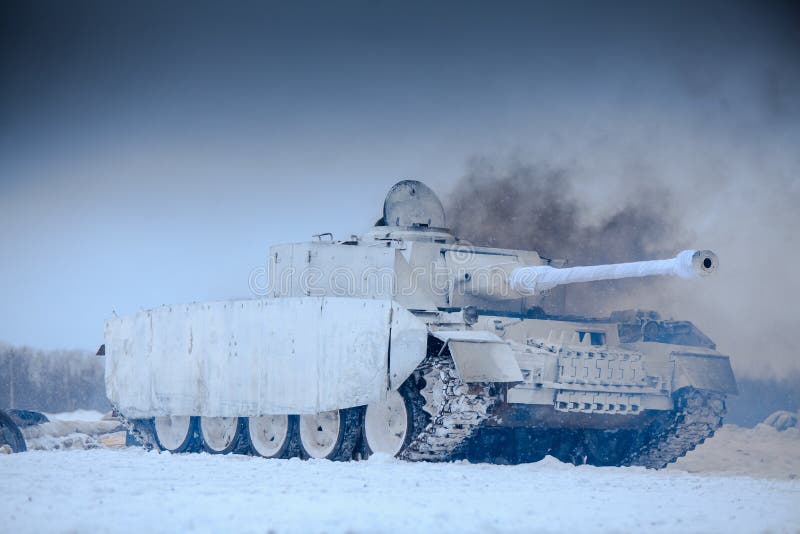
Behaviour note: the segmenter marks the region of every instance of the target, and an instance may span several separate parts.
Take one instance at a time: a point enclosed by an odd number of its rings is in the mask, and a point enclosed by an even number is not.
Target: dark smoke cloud
[[[687,246],[692,233],[681,225],[680,212],[669,189],[659,184],[641,182],[627,186],[618,198],[603,197],[600,202],[594,201],[568,168],[514,162],[508,168],[500,168],[487,159],[475,159],[471,163],[466,174],[457,185],[448,202],[448,222],[456,235],[474,244],[536,251],[544,257],[567,260],[567,265],[587,265],[668,258]],[[619,306],[625,306],[637,292],[659,290],[653,279],[642,279],[581,284],[568,288],[568,313],[607,313]],[[607,208],[599,215],[595,213],[598,203]]]
[[[562,109],[556,121],[539,120],[530,141],[476,147],[471,153],[491,156],[471,162],[448,202],[449,223],[458,236],[478,244],[536,250],[546,257],[564,258],[574,265],[669,257],[683,248],[711,248],[721,259],[714,277],[695,282],[657,278],[573,285],[568,292],[568,313],[602,315],[619,308],[657,309],[663,316],[690,320],[716,341],[720,351],[729,355],[738,378],[789,380],[796,389],[799,366],[795,303],[800,301],[800,210],[800,61],[798,3],[739,4],[735,15],[730,3],[713,5],[704,16],[694,4],[692,20],[708,22],[688,32],[648,30],[653,52],[640,71],[617,72],[602,93],[582,91],[575,116]],[[525,117],[519,107],[514,116]]]

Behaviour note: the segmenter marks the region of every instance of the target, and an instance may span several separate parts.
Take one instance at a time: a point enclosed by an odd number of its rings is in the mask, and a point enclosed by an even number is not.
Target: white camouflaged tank
[[[106,387],[109,399],[144,446],[176,452],[249,453],[271,458],[303,457],[352,460],[380,452],[411,460],[536,461],[548,454],[577,463],[663,467],[701,443],[721,425],[726,396],[737,391],[728,357],[718,353],[713,342],[688,321],[663,320],[654,312],[617,312],[606,318],[561,317],[557,312],[563,286],[571,283],[641,276],[675,276],[688,279],[712,275],[719,261],[711,251],[683,251],[673,259],[564,269],[562,262],[541,258],[536,252],[474,246],[461,242],[447,231],[443,207],[434,193],[421,182],[408,180],[397,183],[387,195],[382,217],[368,232],[339,242],[326,233],[309,242],[277,245],[270,248],[266,284],[255,299],[172,305],[109,320],[105,325]]]

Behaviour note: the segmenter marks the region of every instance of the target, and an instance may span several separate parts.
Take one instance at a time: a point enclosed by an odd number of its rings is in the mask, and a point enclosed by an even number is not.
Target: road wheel
[[[298,425],[297,416],[281,415],[268,415],[257,417],[248,417],[247,425],[250,449],[254,454],[267,458],[291,458],[299,455],[299,446],[297,442]]]
[[[20,430],[11,418],[0,410],[0,447],[8,446],[13,454],[26,451],[26,444]]]
[[[385,400],[372,403],[367,406],[364,417],[363,436],[367,449],[367,455],[378,452],[397,456],[403,452],[411,442],[423,429],[426,423],[425,415],[422,410],[424,400],[415,387],[414,380],[408,380],[396,391],[389,391]]]
[[[203,449],[212,454],[225,454],[229,453],[235,449],[239,441],[241,435],[239,418],[235,417],[199,417],[199,423]]]
[[[346,461],[351,460],[361,431],[361,408],[340,409],[316,414],[303,415],[299,416],[299,428],[300,444],[303,452],[308,458],[327,459],[337,461]]]
[[[154,422],[155,436],[160,449],[175,453],[188,452],[193,452],[196,448],[196,418],[188,416],[165,416],[154,418]]]

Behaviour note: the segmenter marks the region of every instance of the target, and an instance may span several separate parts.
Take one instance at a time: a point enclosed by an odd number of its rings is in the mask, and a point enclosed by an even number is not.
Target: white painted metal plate
[[[460,378],[465,382],[515,382],[523,380],[520,368],[508,343],[493,333],[483,330],[474,329],[472,330],[452,330],[431,332],[432,335],[448,344]]]
[[[675,363],[675,368],[673,390],[689,386],[699,389],[722,392],[728,394],[738,394],[738,388],[727,356],[711,354],[698,353],[685,353],[673,352],[671,356]]]
[[[106,325],[106,386],[108,398],[130,418],[163,415],[246,416],[289,413],[304,414],[362,405],[385,397],[388,384],[388,355],[392,302],[387,300],[305,297],[297,298],[247,300],[168,306],[109,321]],[[391,335],[396,340],[400,360],[410,365],[412,353],[418,350],[418,322],[407,310],[399,309],[393,314],[397,319]],[[409,337],[404,334],[405,325],[413,325],[415,333]]]
[[[465,382],[515,382],[523,380],[519,367],[508,344],[502,343],[463,341],[456,341],[451,339],[449,343],[450,351],[461,379]]]
[[[428,329],[426,324],[400,305],[393,303],[392,310],[392,319],[389,380],[391,389],[397,390],[426,356],[427,348]]]

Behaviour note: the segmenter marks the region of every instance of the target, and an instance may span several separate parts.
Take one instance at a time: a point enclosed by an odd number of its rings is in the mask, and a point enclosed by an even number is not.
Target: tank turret
[[[644,261],[594,266],[560,267],[564,260],[547,260],[533,251],[494,249],[472,245],[452,235],[446,225],[444,209],[436,194],[426,185],[416,180],[403,180],[394,185],[386,196],[382,217],[373,229],[364,236],[364,241],[427,242],[434,246],[424,262],[410,260],[414,277],[405,280],[401,269],[395,269],[399,286],[407,293],[419,290],[421,279],[439,276],[439,285],[434,291],[449,294],[446,304],[460,303],[470,305],[476,304],[462,300],[467,296],[493,301],[514,300],[537,296],[558,286],[583,282],[652,276],[674,276],[684,279],[693,279],[708,276],[717,269],[718,259],[710,250],[684,250],[672,259]]]

